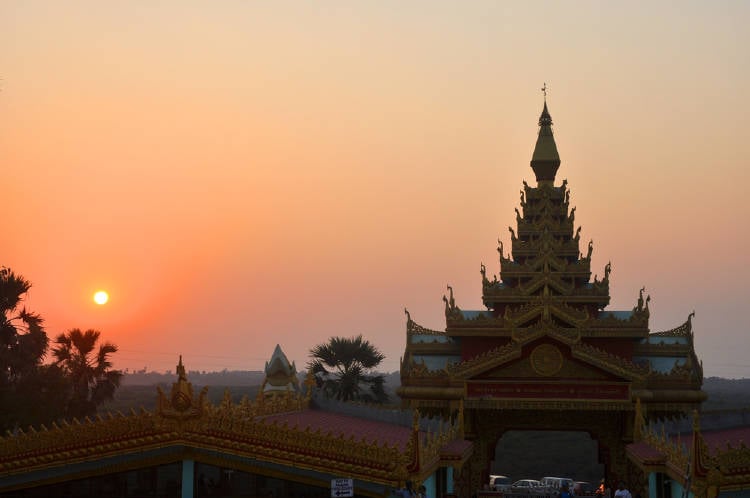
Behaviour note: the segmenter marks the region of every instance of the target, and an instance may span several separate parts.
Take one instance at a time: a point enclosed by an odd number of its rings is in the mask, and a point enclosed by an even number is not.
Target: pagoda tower
[[[299,394],[300,389],[295,362],[290,362],[278,343],[273,352],[270,360],[266,362],[264,370],[265,377],[260,390],[263,396],[286,395],[289,393]]]
[[[474,441],[473,467],[462,474],[466,489],[479,489],[489,469],[489,460],[499,436],[511,429],[550,429],[588,432],[599,444],[600,461],[607,468],[608,476],[627,478],[625,445],[632,441],[636,404],[640,403],[646,419],[681,416],[699,408],[704,398],[702,368],[694,350],[691,319],[670,331],[651,333],[649,327],[649,298],[641,288],[632,310],[609,310],[610,263],[591,279],[592,241],[582,244],[566,179],[555,185],[560,160],[545,97],[531,163],[537,185],[533,186],[524,181],[515,215],[515,228],[509,227],[509,251],[499,238],[499,276],[488,277],[485,265],[480,266],[484,310],[465,310],[458,306],[451,286],[444,299],[446,323],[445,331],[430,330],[415,323],[407,311],[407,343],[401,366],[401,386],[398,393],[405,405],[425,411],[462,417],[466,436]]]

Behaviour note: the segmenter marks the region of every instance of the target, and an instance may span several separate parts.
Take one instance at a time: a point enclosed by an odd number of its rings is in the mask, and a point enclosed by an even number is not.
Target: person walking
[[[626,487],[624,482],[620,481],[618,484],[618,487],[614,494],[614,498],[632,498],[632,496],[628,489]]]
[[[559,498],[573,498],[573,496],[569,489],[569,485],[566,483],[567,484],[563,484],[560,491]]]

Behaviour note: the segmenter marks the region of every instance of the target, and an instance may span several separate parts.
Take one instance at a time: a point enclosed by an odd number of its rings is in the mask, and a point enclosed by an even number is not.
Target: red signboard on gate
[[[592,384],[566,383],[559,383],[549,384],[529,382],[525,383],[509,382],[489,382],[485,381],[475,382],[470,381],[467,385],[467,397],[472,398],[507,398],[528,399],[534,398],[551,399],[555,398],[564,399],[625,400],[630,399],[629,386],[625,384],[606,384],[596,383]]]

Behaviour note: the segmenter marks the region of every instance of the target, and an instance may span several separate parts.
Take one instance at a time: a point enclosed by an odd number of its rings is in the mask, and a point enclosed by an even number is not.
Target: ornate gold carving
[[[621,357],[612,354],[585,343],[580,342],[571,346],[571,352],[574,358],[581,359],[593,364],[604,370],[609,371],[628,379],[643,381],[650,372],[648,368],[640,365],[637,365]]]
[[[511,337],[514,342],[522,344],[525,344],[542,337],[546,335],[549,330],[549,326],[538,323],[530,327],[525,327],[513,328],[511,332]]]
[[[692,319],[695,315],[694,311],[690,313],[686,321],[681,325],[673,329],[667,331],[657,332],[650,335],[654,336],[679,337],[685,337],[689,338],[692,342],[693,337],[692,328]]]
[[[664,469],[677,469],[675,476],[684,486],[686,477],[683,469],[689,469],[691,491],[697,496],[715,496],[719,489],[725,491],[745,486],[750,478],[750,449],[741,441],[732,446],[728,442],[725,447],[708,448],[701,433],[698,413],[694,412],[692,437],[685,439],[679,436],[667,436],[662,425],[659,432],[654,426],[644,430],[643,440],[656,450],[665,455]]]
[[[401,369],[401,373],[402,383],[408,380],[421,379],[431,379],[435,380],[440,379],[447,379],[448,375],[447,370],[448,366],[444,369],[430,370],[423,359],[419,362],[415,361],[414,356],[410,351],[402,362]]]
[[[542,376],[547,377],[556,375],[561,369],[563,365],[563,356],[559,349],[553,345],[548,343],[537,346],[531,353],[530,358],[531,365],[535,372]]]
[[[443,331],[438,331],[429,329],[422,326],[413,321],[406,307],[404,310],[407,317],[406,331],[408,336],[415,335],[427,335],[444,336],[447,334]]]
[[[503,318],[506,323],[510,326],[519,326],[529,322],[539,316],[542,322],[550,323],[553,316],[567,323],[573,327],[580,328],[587,327],[590,317],[587,308],[581,309],[569,306],[558,296],[553,296],[546,285],[542,294],[530,298],[528,302],[518,307],[506,306]]]
[[[482,372],[495,365],[501,364],[520,357],[522,352],[521,345],[517,343],[512,343],[489,350],[475,357],[457,364],[449,366],[446,370],[451,377],[463,379],[469,378]]]
[[[173,383],[169,398],[168,399],[160,387],[157,387],[158,396],[157,413],[161,416],[169,418],[184,420],[201,416],[204,408],[207,391],[207,387],[202,388],[199,397],[196,401],[193,396],[193,388],[191,383],[187,380],[185,368],[182,363],[181,354],[176,369],[178,377],[177,382]]]
[[[458,320],[463,318],[461,314],[460,308],[456,305],[455,300],[453,295],[453,291],[452,287],[448,284],[447,288],[450,297],[448,299],[444,294],[443,299],[445,306],[445,314],[446,320]]]
[[[582,329],[578,328],[570,328],[559,327],[552,329],[548,335],[553,338],[557,339],[566,344],[572,345],[580,342],[582,334]]]
[[[589,327],[594,328],[633,328],[635,327],[644,329],[643,336],[647,335],[648,320],[648,316],[642,313],[635,311],[626,319],[620,319],[615,316],[610,314],[600,318],[592,318],[589,322]]]
[[[308,409],[309,397],[288,391],[283,395],[269,397],[259,396],[254,404],[245,399],[241,404],[234,404],[228,395],[219,405],[196,404],[180,360],[177,382],[169,399],[160,391],[160,408],[158,414],[143,411],[128,416],[111,414],[92,420],[67,422],[38,430],[21,431],[0,440],[0,474],[5,476],[80,462],[96,461],[104,457],[137,453],[145,450],[173,446],[203,448],[227,455],[236,455],[279,464],[292,468],[301,468],[328,473],[332,469],[352,477],[395,487],[404,478],[426,479],[440,462],[440,453],[447,443],[459,437],[461,428],[456,424],[442,423],[435,432],[423,432],[416,427],[411,446],[394,446],[387,443],[316,431],[272,419],[268,415]],[[404,471],[412,464],[411,474]]]

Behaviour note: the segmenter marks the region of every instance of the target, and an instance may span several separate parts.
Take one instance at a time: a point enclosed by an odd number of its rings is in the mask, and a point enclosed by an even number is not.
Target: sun
[[[106,291],[100,290],[95,293],[93,297],[94,302],[99,305],[103,305],[107,303],[109,299],[109,295]]]

